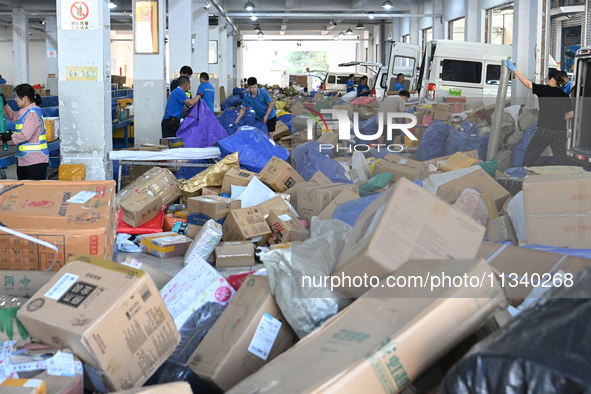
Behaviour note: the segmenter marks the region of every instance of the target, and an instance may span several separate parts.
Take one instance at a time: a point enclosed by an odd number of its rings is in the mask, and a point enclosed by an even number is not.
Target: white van
[[[392,43],[388,73],[389,91],[394,91],[397,73],[403,73],[405,77],[404,87],[408,90],[415,89],[419,91],[419,101],[429,100],[441,102],[444,96],[448,96],[451,88],[461,89],[461,95],[466,97],[468,103],[482,100],[486,105],[495,103],[500,79],[502,61],[512,54],[512,46],[445,40],[432,40],[427,43],[419,67],[419,49],[417,45],[396,42]],[[511,96],[509,87],[508,96]]]

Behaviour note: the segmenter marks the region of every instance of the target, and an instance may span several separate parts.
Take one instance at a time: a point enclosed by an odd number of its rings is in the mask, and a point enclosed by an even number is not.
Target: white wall
[[[27,82],[32,85],[38,84],[47,85],[47,53],[46,48],[45,33],[31,29],[31,36],[29,36],[29,69],[30,81]],[[14,67],[13,56],[12,33],[10,26],[0,28],[0,74],[6,79],[8,84],[14,84]]]

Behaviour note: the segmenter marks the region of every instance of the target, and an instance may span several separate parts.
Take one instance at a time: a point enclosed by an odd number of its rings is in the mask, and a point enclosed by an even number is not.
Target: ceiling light
[[[374,19],[375,13],[376,12],[370,11],[368,13],[369,19]]]
[[[260,31],[262,30],[260,26],[261,25],[256,25],[253,30]]]
[[[257,36],[261,37],[265,35],[264,34],[262,31],[259,31],[257,34]]]
[[[350,27],[346,30],[345,34],[347,35],[351,35],[355,33],[350,29]]]
[[[109,8],[115,8],[118,6],[112,2],[109,3]]]
[[[250,17],[250,19],[253,21],[255,21],[259,18],[255,15],[253,13]]]
[[[255,8],[255,6],[253,2],[251,1],[247,1],[247,2],[244,7],[244,9],[248,10],[249,11],[250,11]]]
[[[356,25],[355,29],[358,30],[363,29],[366,27],[360,22]]]
[[[345,36],[345,32],[344,34],[342,30],[338,35],[341,37],[344,37]]]
[[[337,39],[340,37],[338,35],[334,35],[333,38],[333,39]]]
[[[391,1],[389,0],[387,0],[380,6],[386,9],[389,9],[393,7],[393,5]]]

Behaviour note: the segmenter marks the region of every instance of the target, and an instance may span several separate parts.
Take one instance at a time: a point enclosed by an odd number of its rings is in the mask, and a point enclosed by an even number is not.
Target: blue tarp
[[[474,123],[466,122],[462,122],[463,130],[459,131],[450,125],[439,121],[434,121],[426,130],[420,142],[416,155],[417,161],[424,161],[444,156],[451,155],[457,152],[473,150],[478,150],[479,155],[482,160],[486,160],[486,153],[488,142],[488,135],[482,138],[477,135],[477,127]]]
[[[439,157],[445,156],[445,143],[450,134],[451,130],[455,130],[453,127],[440,121],[434,121],[425,131],[417,149],[416,160],[420,161],[424,161]]]
[[[243,100],[246,93],[247,93],[247,89],[239,88],[234,88],[233,91],[233,96],[237,96],[238,97],[242,100]]]
[[[229,135],[235,134],[239,127],[242,126],[247,125],[255,121],[255,112],[251,107],[247,107],[244,115],[236,126],[235,121],[238,116],[238,112],[232,109],[225,109],[218,119],[219,122]],[[229,125],[232,124],[232,126]]]
[[[176,134],[177,137],[183,138],[185,148],[199,148],[210,147],[220,140],[229,136],[208,106],[200,99],[195,106],[190,111],[188,115],[181,124]]]
[[[267,134],[255,128],[247,126],[243,126],[238,133],[219,141],[219,145],[222,157],[238,152],[240,166],[246,169],[257,173],[261,171],[272,157],[275,156],[283,160],[287,160],[289,153],[287,149],[276,144],[270,140]]]

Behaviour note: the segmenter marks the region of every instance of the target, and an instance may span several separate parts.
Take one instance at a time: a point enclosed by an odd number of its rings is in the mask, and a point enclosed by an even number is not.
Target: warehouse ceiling
[[[258,32],[254,29],[257,23],[266,35],[332,35],[350,28],[354,30],[356,25],[362,23],[365,29],[395,17],[410,13],[412,0],[392,0],[393,7],[389,9],[382,8],[382,0],[251,0],[255,7],[250,11],[245,9],[246,0],[209,0],[218,3],[244,36],[254,35]],[[0,24],[11,24],[11,16],[13,12],[23,11],[30,15],[30,26],[37,30],[44,30],[43,20],[46,15],[55,15],[56,7],[56,0],[0,0]],[[111,8],[111,30],[131,30],[132,0],[109,0],[117,7]],[[219,15],[220,11],[212,6],[208,8],[210,15]],[[368,18],[370,10],[378,16],[373,19]],[[254,14],[256,21],[251,20]]]

